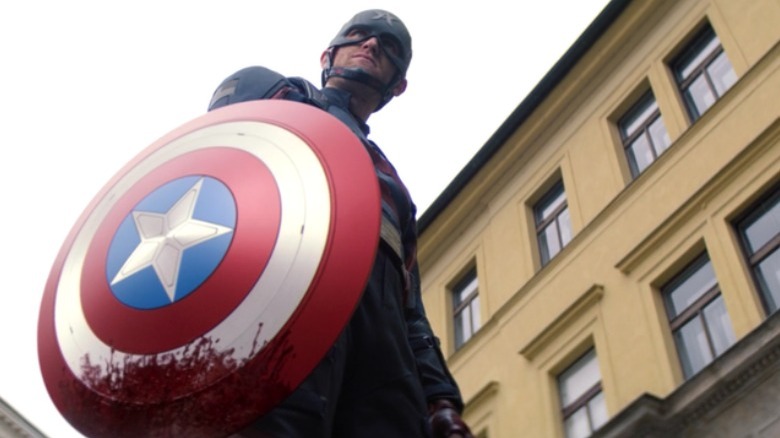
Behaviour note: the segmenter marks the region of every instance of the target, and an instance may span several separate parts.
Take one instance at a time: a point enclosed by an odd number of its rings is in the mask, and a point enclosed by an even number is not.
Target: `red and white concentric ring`
[[[63,416],[88,436],[106,430],[154,436],[175,430],[196,437],[231,431],[271,408],[289,394],[324,356],[348,320],[368,279],[379,237],[380,203],[378,183],[368,153],[350,130],[332,116],[316,108],[294,102],[258,101],[228,106],[191,121],[160,139],[127,164],[99,193],[77,221],[55,260],[43,297],[38,327],[39,359],[47,390]],[[100,277],[92,267],[104,254],[117,225],[142,196],[174,178],[198,173],[221,180],[236,199],[238,217],[234,239],[213,277],[236,277],[242,281],[224,281],[225,287],[239,287],[230,297],[235,303],[205,318],[212,322],[187,325],[188,311],[201,311],[208,303],[188,308],[201,290],[162,309],[160,315],[136,321],[139,310],[122,310],[106,287],[92,285]],[[144,359],[163,356],[179,361],[190,374],[155,399],[147,381],[120,380],[107,389],[95,383],[94,369],[85,371],[84,359],[104,373],[130,364],[142,364],[159,379],[168,379],[169,368]],[[209,339],[216,355],[228,357],[235,367],[217,373],[194,366],[187,368],[185,359],[198,339]],[[267,185],[270,180],[274,186],[258,198],[269,202],[269,213],[246,207],[257,187]],[[253,222],[267,220],[277,236],[261,236],[261,227],[252,228]],[[244,259],[260,260],[262,266],[242,270],[234,265]],[[227,166],[211,162],[248,160],[256,164]],[[133,324],[153,324],[156,330],[132,330]],[[173,334],[152,336],[169,327]],[[235,241],[254,238],[255,245]],[[278,220],[267,219],[278,212]]]
[[[104,218],[115,206],[115,202],[141,178],[165,163],[186,154],[218,145],[246,152],[263,162],[273,175],[281,199],[281,219],[277,240],[263,274],[240,305],[220,323],[202,336],[220,340],[218,348],[224,351],[233,350],[232,357],[237,360],[248,359],[256,342],[262,345],[271,340],[288,320],[308,289],[319,265],[328,235],[330,216],[330,192],[324,171],[313,150],[297,136],[279,126],[260,122],[231,122],[207,127],[184,136],[152,154],[126,174],[98,204],[79,233],[66,260],[59,282],[55,315],[58,342],[68,365],[76,376],[81,372],[81,360],[87,353],[93,363],[112,363],[118,366],[128,361],[137,362],[133,354],[120,351],[102,341],[92,330],[82,310],[81,295],[81,274],[87,250]],[[166,352],[180,357],[188,347],[184,345]],[[263,327],[256,340],[257,328],[261,322]],[[246,326],[244,331],[234,329]]]

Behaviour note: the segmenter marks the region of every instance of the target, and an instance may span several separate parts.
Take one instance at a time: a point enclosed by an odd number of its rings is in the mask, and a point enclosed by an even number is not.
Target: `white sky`
[[[385,8],[400,16],[412,33],[414,50],[407,92],[369,120],[373,138],[385,151],[409,187],[422,214],[606,4],[608,0],[483,0],[459,3],[439,0],[350,1],[138,0],[132,2],[29,0],[4,2],[0,7],[0,79],[3,89],[0,111],[0,195],[3,207],[0,222],[4,243],[0,259],[0,278],[7,286],[0,294],[0,344],[4,349],[0,363],[0,396],[45,433],[54,438],[80,437],[57,412],[45,391],[37,362],[37,320],[44,284],[64,238],[93,196],[128,160],[165,133],[204,113],[213,89],[230,73],[247,65],[263,65],[289,76],[301,76],[319,85],[319,55],[343,23],[355,13],[367,8]]]

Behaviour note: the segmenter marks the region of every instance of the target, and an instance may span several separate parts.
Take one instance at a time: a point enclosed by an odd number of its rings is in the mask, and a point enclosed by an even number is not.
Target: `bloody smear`
[[[62,413],[78,430],[90,437],[215,437],[226,436],[241,429],[269,410],[295,389],[287,382],[282,381],[281,371],[295,356],[286,333],[255,355],[256,339],[250,357],[239,362],[232,357],[233,350],[218,351],[210,338],[201,338],[191,343],[185,353],[175,357],[170,353],[145,356],[118,364],[110,361],[104,365],[92,364],[88,355],[83,357],[80,378],[61,381],[60,388],[63,402]]]

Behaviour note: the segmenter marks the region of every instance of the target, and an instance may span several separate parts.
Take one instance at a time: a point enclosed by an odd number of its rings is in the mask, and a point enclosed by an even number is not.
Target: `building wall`
[[[710,256],[737,339],[741,339],[767,319],[730,222],[779,180],[780,168],[780,47],[780,3],[776,0],[633,0],[557,87],[514,132],[501,148],[421,235],[419,249],[425,306],[467,402],[466,417],[476,431],[492,437],[512,437],[522,430],[525,436],[550,437],[563,435],[555,376],[586,350],[595,346],[609,415],[613,416],[646,393],[663,399],[685,383],[658,288],[704,249]],[[712,25],[739,79],[701,118],[691,124],[668,64],[705,20]],[[668,150],[635,179],[631,176],[615,122],[645,90],[652,89],[672,143]],[[532,208],[547,188],[562,178],[575,238],[543,268],[539,259]],[[454,349],[451,286],[471,266],[477,267],[482,327],[465,345]]]

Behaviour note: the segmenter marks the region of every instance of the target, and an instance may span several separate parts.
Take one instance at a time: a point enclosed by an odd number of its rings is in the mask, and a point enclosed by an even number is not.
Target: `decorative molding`
[[[488,382],[471,397],[465,402],[465,404],[467,411],[471,407],[479,405],[495,395],[498,391],[500,385],[498,381],[492,380]]]
[[[571,324],[574,320],[591,307],[600,301],[604,293],[604,289],[602,285],[598,284],[593,284],[570,305],[536,335],[524,346],[520,348],[519,353],[528,360],[533,360],[544,347],[552,340],[557,338],[560,332]]]
[[[615,267],[628,276],[646,259],[647,253],[651,251],[661,243],[666,241],[671,234],[679,230],[681,224],[695,214],[716,194],[733,181],[734,175],[743,172],[745,168],[766,157],[766,149],[771,147],[775,144],[780,136],[780,118],[776,118],[766,129],[750,142],[749,146],[744,149],[722,169],[710,179],[665,220],[616,263]],[[764,163],[765,167],[771,165],[772,161]],[[759,171],[754,177],[759,178],[761,173]]]
[[[4,400],[0,397],[0,436],[10,438],[46,438],[46,436],[39,431],[12,407]],[[6,431],[13,435],[5,435]]]
[[[701,422],[713,410],[725,405],[742,391],[748,390],[752,385],[756,384],[765,376],[771,373],[780,374],[780,325],[780,313],[777,313],[740,342],[738,346],[717,359],[707,368],[709,375],[701,372],[701,380],[705,385],[715,380],[708,390],[689,403],[692,407],[684,410],[674,409],[682,411],[679,419],[678,428],[684,428]],[[688,383],[692,386],[704,386],[699,382],[690,381],[682,386],[679,391],[682,397]]]
[[[684,436],[693,438],[706,437],[713,431],[707,429],[707,424],[719,415],[717,411],[739,404],[743,398],[755,393],[753,389],[765,381],[777,382],[780,377],[780,312],[777,312],[695,376],[683,384],[663,400],[649,394],[643,394],[615,416],[591,437],[598,438],[625,437],[664,438],[670,436]],[[754,436],[747,431],[755,425],[757,430],[766,424],[746,424],[744,436]]]

